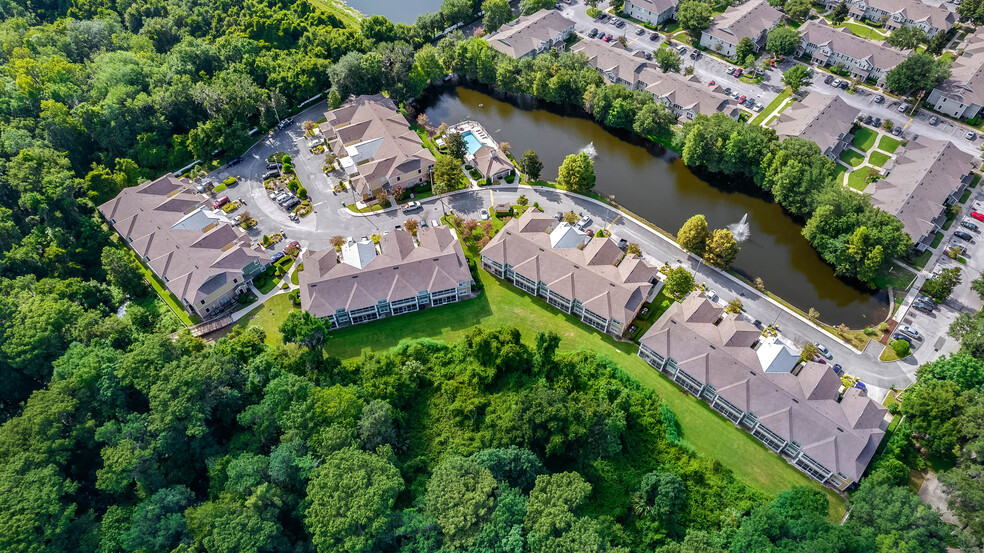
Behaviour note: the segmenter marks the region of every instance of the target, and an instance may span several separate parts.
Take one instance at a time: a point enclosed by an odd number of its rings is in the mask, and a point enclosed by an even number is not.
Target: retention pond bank
[[[559,166],[567,155],[592,145],[597,154],[594,159],[598,177],[595,191],[608,196],[614,195],[616,202],[669,232],[676,232],[686,219],[699,212],[705,215],[711,228],[724,228],[739,222],[747,212],[750,236],[743,244],[733,270],[750,279],[761,278],[769,290],[804,311],[816,308],[825,322],[859,328],[882,321],[888,315],[887,293],[872,291],[836,276],[832,267],[823,261],[802,234],[802,226],[754,186],[730,182],[713,175],[695,173],[673,152],[628,133],[606,129],[580,112],[565,112],[562,107],[522,97],[489,94],[467,87],[436,88],[417,102],[434,127],[441,122],[452,124],[469,118],[481,122],[496,140],[509,142],[516,157],[527,149],[536,150],[545,166],[541,178],[554,181]]]

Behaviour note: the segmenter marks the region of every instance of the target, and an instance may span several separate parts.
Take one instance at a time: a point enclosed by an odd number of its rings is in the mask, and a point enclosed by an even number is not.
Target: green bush
[[[284,163],[283,167],[282,168],[282,172],[285,174],[293,174],[294,172],[292,165],[289,163]]]
[[[231,186],[237,183],[237,179],[231,176],[223,180],[223,184],[227,186]]]
[[[281,163],[286,165],[290,163],[292,159],[290,155],[286,154],[283,154],[280,159],[281,159]]]
[[[910,353],[910,345],[908,341],[900,339],[898,339],[891,342],[891,346],[892,348],[898,356],[900,358],[907,357]]]
[[[890,413],[895,414],[899,412],[900,408],[900,404],[898,403],[892,403],[888,405],[888,409]]]
[[[297,194],[299,198],[303,199],[307,199],[308,195],[306,190],[303,186],[299,186],[297,190]]]
[[[516,174],[512,173],[505,177],[505,182],[506,182],[510,184],[514,182],[515,178],[515,175]]]
[[[261,240],[261,245],[266,246],[270,244],[270,240],[269,236],[264,234]]]
[[[287,188],[292,192],[296,192],[300,188],[300,184],[298,180],[296,179],[291,179],[287,184]]]

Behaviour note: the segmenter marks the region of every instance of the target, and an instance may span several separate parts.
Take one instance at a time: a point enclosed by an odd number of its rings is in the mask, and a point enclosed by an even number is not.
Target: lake
[[[403,23],[410,24],[414,23],[419,15],[438,11],[443,0],[345,0],[346,4],[367,16],[372,15],[381,15],[396,23]]]
[[[471,119],[481,122],[496,140],[509,142],[516,157],[527,149],[535,149],[545,166],[541,178],[555,181],[558,167],[566,156],[592,143],[597,152],[595,167],[598,176],[595,192],[615,196],[615,201],[667,231],[675,233],[688,218],[697,213],[705,214],[710,228],[722,228],[737,222],[747,213],[751,236],[743,243],[733,270],[751,280],[759,276],[769,290],[804,311],[816,308],[824,322],[859,328],[884,320],[888,312],[887,293],[871,290],[836,276],[832,267],[823,261],[802,234],[802,222],[789,216],[763,192],[754,186],[713,175],[695,173],[685,165],[676,153],[627,132],[607,129],[586,116],[580,109],[575,112],[524,96],[491,94],[470,88],[449,86],[430,90],[418,103],[433,126]]]

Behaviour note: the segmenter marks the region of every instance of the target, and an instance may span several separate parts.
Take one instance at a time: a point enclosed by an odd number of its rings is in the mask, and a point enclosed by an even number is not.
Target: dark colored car
[[[274,263],[286,256],[283,252],[276,252],[271,258],[271,263]]]
[[[824,79],[824,83],[829,85],[833,80],[835,78],[831,75],[829,75]]]
[[[232,167],[242,162],[244,158],[240,157],[236,157],[236,158],[231,159],[227,162],[226,167]]]
[[[912,343],[912,338],[904,334],[897,332],[893,334],[893,340],[903,340],[907,342],[911,345]]]
[[[593,38],[597,36],[599,32],[597,28],[592,28],[588,34],[589,38]]]
[[[279,170],[273,170],[267,172],[263,174],[262,179],[263,180],[265,181],[269,179],[277,177],[281,174]]]
[[[911,308],[913,308],[926,313],[933,313],[933,308],[923,302],[919,301],[914,301]]]
[[[979,227],[975,224],[968,221],[963,221],[959,224],[963,227],[973,231],[979,231]]]
[[[280,164],[275,162],[271,162],[266,164],[266,169],[269,170],[279,170],[281,166],[280,165]]]
[[[654,32],[649,37],[650,40],[653,41],[658,41],[661,39],[660,38],[659,34]]]
[[[864,122],[865,124],[870,125],[871,125],[873,121],[873,117],[869,115],[865,117]]]
[[[648,60],[652,60],[653,58],[653,54],[650,52],[646,52],[645,54],[645,58]]]
[[[966,241],[970,241],[972,240],[972,236],[968,233],[963,231],[956,231],[952,234],[957,237],[961,239]]]

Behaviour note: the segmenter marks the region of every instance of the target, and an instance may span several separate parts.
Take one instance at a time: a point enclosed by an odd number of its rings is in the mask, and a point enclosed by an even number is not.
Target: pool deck
[[[486,130],[483,125],[475,121],[469,120],[457,123],[448,127],[448,132],[458,132],[464,135],[470,132],[480,145],[486,145],[496,149],[499,147],[498,142],[494,140]],[[470,147],[468,152],[469,156],[473,155],[477,147],[473,151]]]

